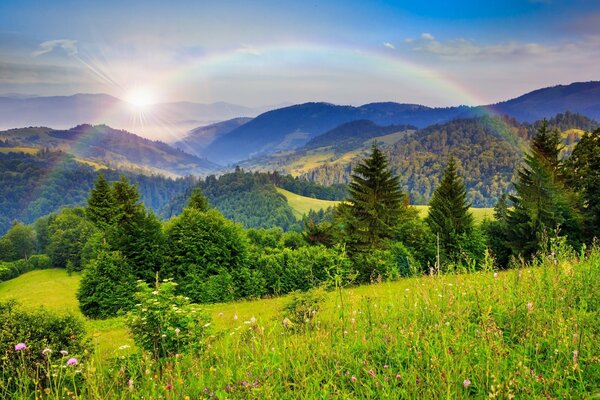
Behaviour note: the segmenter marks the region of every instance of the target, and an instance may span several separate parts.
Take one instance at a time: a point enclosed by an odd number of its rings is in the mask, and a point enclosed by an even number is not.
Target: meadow
[[[128,338],[121,317],[104,322],[86,321],[89,331],[99,345],[98,356],[78,366],[78,388],[69,398],[107,399],[286,398],[584,398],[600,395],[600,287],[600,251],[595,250],[583,261],[556,253],[530,266],[500,272],[488,271],[416,277],[355,287],[340,288],[327,293],[322,303],[316,304],[310,322],[292,325],[286,322],[282,309],[291,296],[206,306],[213,320],[212,332],[203,353],[185,354],[161,360],[137,353]],[[74,297],[79,275],[68,276],[62,270],[33,271],[0,285],[0,299],[14,297],[29,306],[43,305],[56,311],[78,313]],[[58,391],[31,393],[31,398],[62,398],[65,393]]]
[[[300,218],[311,210],[317,211],[321,209],[326,209],[330,207],[335,207],[340,201],[321,200],[299,195],[277,187],[277,191],[285,196],[289,205],[292,209],[296,217]],[[493,219],[494,212],[493,208],[479,208],[471,207],[470,210],[473,214],[475,221],[480,222],[486,218]],[[430,207],[426,205],[413,205],[419,212],[419,216],[424,219],[427,215]]]

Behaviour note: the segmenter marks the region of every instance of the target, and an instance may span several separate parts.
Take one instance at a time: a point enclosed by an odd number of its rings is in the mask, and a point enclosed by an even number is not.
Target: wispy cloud
[[[60,39],[56,40],[52,40],[44,42],[39,45],[37,50],[32,53],[32,55],[34,58],[51,52],[58,48],[63,49],[69,56],[73,56],[78,54],[77,41],[70,39]]]
[[[242,44],[236,51],[237,53],[253,55],[257,56],[261,55],[261,52],[255,47],[250,45],[244,44]]]
[[[392,43],[388,42],[384,42],[383,45],[383,46],[391,49],[395,49],[395,47]]]
[[[435,39],[433,35],[429,33],[422,33],[420,37],[421,37],[421,39],[429,41],[433,41]]]

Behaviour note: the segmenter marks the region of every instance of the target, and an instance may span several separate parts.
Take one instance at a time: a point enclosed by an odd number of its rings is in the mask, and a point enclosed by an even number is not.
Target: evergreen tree
[[[600,129],[596,129],[593,133],[586,132],[577,144],[567,163],[567,172],[570,186],[581,193],[582,210],[585,217],[584,222],[585,232],[589,242],[595,237],[600,238]]]
[[[515,207],[507,214],[507,244],[512,250],[513,254],[530,257],[540,249],[545,239],[558,229],[561,235],[567,235],[571,245],[577,245],[580,239],[581,218],[577,210],[577,202],[574,193],[564,184],[562,163],[559,157],[561,148],[558,132],[549,130],[544,122],[540,127],[537,135],[533,137],[531,144],[531,151],[525,155],[524,166],[518,173],[518,180],[515,184],[515,195],[509,197]]]
[[[385,156],[375,143],[369,157],[365,159],[354,169],[348,189],[349,197],[346,201],[338,206],[337,213],[338,222],[342,232],[342,240],[347,243],[349,252],[357,251],[364,252],[374,248],[381,247],[384,240],[393,238],[402,214],[407,210],[407,198],[401,190],[399,178],[393,175],[388,166],[388,162]]]
[[[201,190],[200,186],[196,186],[193,190],[187,204],[187,208],[192,208],[203,212],[207,211],[209,207],[208,200],[204,195]]]
[[[450,157],[441,182],[434,192],[430,204],[429,212],[426,221],[435,235],[439,235],[439,240],[440,248],[446,258],[453,262],[457,262],[461,260],[466,243],[465,238],[472,233],[474,228],[474,221],[473,216],[469,209],[471,205],[467,200],[467,193],[465,185],[461,177],[457,173],[455,157]]]
[[[106,230],[112,223],[116,213],[116,202],[109,184],[103,174],[100,173],[95,183],[94,187],[91,191],[87,201],[86,214],[87,218],[97,226],[100,230]]]

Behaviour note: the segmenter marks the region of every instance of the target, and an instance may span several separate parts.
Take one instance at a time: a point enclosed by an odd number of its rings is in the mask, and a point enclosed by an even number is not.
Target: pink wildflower
[[[464,388],[467,388],[471,386],[471,382],[468,378],[464,380],[463,383]]]
[[[528,310],[531,311],[533,308],[533,303],[529,302],[527,305]]]
[[[353,382],[356,382],[357,381],[357,377],[353,375],[351,378],[352,383]]]
[[[19,351],[27,349],[27,347],[25,343],[17,343],[19,344],[15,345],[15,351]]]
[[[370,369],[368,373],[370,373],[368,374],[374,377],[376,376],[376,372],[372,369]]]
[[[78,364],[78,360],[75,358],[69,358],[67,362],[67,365],[71,366],[72,365],[76,365]]]

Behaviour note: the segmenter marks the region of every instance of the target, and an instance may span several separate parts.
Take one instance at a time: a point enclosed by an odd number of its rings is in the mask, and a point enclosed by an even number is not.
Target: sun
[[[150,90],[137,88],[131,91],[130,91],[126,98],[126,100],[135,111],[142,111],[146,109],[150,106],[156,103],[156,99],[155,94]]]

